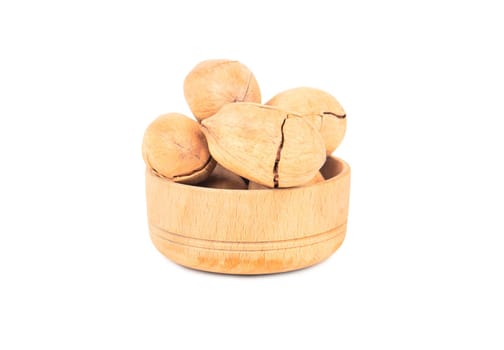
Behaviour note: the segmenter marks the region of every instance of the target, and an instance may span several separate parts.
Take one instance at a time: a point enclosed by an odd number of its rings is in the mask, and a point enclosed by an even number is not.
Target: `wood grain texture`
[[[157,176],[150,169],[146,170],[146,186],[148,219],[151,239],[159,251],[178,264],[201,270],[234,274],[267,274],[298,269],[315,264],[329,257],[341,244],[345,236],[348,211],[350,176],[350,168],[345,162],[330,156],[321,171],[326,181],[306,187],[254,191],[205,188],[175,183]]]

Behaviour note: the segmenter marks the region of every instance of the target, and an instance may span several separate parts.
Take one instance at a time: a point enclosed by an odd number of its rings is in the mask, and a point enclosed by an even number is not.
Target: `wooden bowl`
[[[267,274],[300,269],[317,263],[329,257],[342,243],[345,237],[348,211],[350,176],[350,168],[343,160],[329,156],[321,171],[327,181],[305,187],[261,190],[234,190],[207,188],[177,183],[161,178],[148,169],[146,173],[146,188],[148,219],[151,239],[158,250],[167,257],[177,263],[195,269],[228,274]]]

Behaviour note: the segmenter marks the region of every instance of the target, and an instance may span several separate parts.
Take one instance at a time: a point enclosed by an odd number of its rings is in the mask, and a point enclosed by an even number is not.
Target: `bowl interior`
[[[341,173],[343,171],[344,167],[343,161],[337,158],[332,157],[328,157],[324,165],[320,170],[321,173],[326,180],[335,177]]]

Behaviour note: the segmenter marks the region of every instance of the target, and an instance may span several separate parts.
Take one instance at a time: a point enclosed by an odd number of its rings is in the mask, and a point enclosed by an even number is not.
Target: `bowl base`
[[[191,268],[204,271],[228,274],[266,274],[284,272],[300,269],[316,264],[326,259],[340,247],[344,239],[346,231],[346,223],[336,228],[323,233],[290,240],[261,242],[232,242],[207,240],[192,238],[169,232],[153,225],[149,225],[151,240],[159,251],[169,259],[181,265]]]

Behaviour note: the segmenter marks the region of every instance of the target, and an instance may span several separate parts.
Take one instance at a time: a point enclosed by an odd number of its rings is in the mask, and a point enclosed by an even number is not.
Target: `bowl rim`
[[[326,158],[331,158],[342,165],[341,171],[334,176],[324,181],[307,186],[280,188],[270,188],[257,190],[241,189],[224,189],[199,186],[196,184],[186,184],[174,181],[158,175],[154,170],[147,166],[146,169],[146,174],[149,174],[167,185],[182,188],[193,191],[200,191],[214,193],[221,193],[224,191],[228,193],[235,193],[240,194],[249,193],[246,195],[268,194],[289,191],[302,191],[317,186],[321,186],[338,181],[346,175],[350,170],[349,164],[340,158],[331,155]]]

